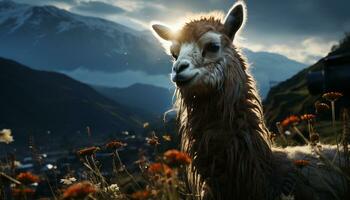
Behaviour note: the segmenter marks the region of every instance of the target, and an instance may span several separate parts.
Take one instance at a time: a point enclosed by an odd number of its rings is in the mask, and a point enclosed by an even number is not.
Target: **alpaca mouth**
[[[194,80],[199,73],[198,73],[194,74],[194,75],[190,77],[186,77],[181,75],[176,75],[173,80],[176,84],[177,86],[181,87],[187,85]]]

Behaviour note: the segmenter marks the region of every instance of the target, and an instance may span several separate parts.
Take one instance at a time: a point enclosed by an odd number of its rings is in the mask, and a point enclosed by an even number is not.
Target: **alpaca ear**
[[[173,40],[173,33],[171,29],[164,25],[157,24],[153,24],[152,27],[152,28],[157,35],[161,38],[165,40],[169,41]]]
[[[225,34],[232,40],[234,39],[235,35],[242,25],[244,20],[244,8],[245,6],[243,2],[241,2],[236,4],[235,4],[230,10],[227,15],[224,22],[224,26]]]

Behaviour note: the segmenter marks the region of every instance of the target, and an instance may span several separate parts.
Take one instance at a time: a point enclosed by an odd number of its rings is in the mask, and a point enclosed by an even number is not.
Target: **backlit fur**
[[[191,62],[191,66],[182,73],[191,76],[198,74],[191,82],[183,86],[178,86],[175,92],[176,101],[174,106],[178,113],[179,132],[182,139],[182,150],[190,154],[193,160],[192,164],[188,169],[188,183],[194,199],[215,199],[219,200],[236,199],[279,199],[283,196],[293,195],[297,199],[335,199],[343,197],[345,189],[340,187],[330,192],[327,184],[322,184],[322,180],[315,175],[308,180],[304,180],[299,177],[299,172],[291,162],[295,153],[291,148],[289,153],[283,149],[272,149],[268,139],[269,132],[265,126],[261,101],[256,89],[255,82],[249,72],[247,62],[229,38],[225,36],[222,21],[213,17],[206,17],[195,19],[184,25],[173,40],[170,51],[179,57],[174,63],[175,68],[181,62]],[[202,56],[203,47],[200,41],[206,37],[215,41],[219,35],[220,41],[220,52],[208,58]],[[329,177],[335,177],[333,183],[340,184],[345,187],[343,182],[336,173],[331,174],[328,169],[321,172],[327,182]],[[313,170],[320,170],[316,167],[317,159],[310,152],[306,153],[302,152],[298,156],[307,156],[314,159]]]

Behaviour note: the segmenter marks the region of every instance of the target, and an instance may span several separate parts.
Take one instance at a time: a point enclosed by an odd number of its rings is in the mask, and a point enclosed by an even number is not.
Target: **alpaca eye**
[[[203,55],[203,58],[208,52],[211,53],[217,53],[219,51],[220,47],[218,44],[214,43],[207,43],[209,44],[205,45],[202,55]]]

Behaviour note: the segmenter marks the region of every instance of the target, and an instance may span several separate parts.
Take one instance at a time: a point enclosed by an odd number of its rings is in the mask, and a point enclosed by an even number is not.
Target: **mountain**
[[[258,83],[259,92],[263,98],[265,98],[270,88],[279,83],[291,77],[306,67],[306,65],[297,61],[291,60],[284,56],[279,54],[266,52],[254,52],[248,49],[243,49],[243,54],[247,57],[249,62],[251,66],[251,71]]]
[[[125,88],[114,88],[98,86],[93,86],[97,91],[109,98],[124,105],[142,110],[159,115],[163,114],[171,108],[173,91],[168,90],[163,88],[150,85],[142,84],[135,84]]]
[[[51,6],[34,6],[23,4],[19,4],[9,1],[0,1],[0,56],[10,58],[30,66],[34,66],[39,69],[62,72],[78,80],[91,85],[102,85],[112,87],[121,87],[130,86],[136,83],[150,84],[167,88],[171,85],[168,76],[171,70],[170,57],[165,54],[160,44],[152,35],[150,31],[138,31],[113,22],[98,18],[82,16]],[[306,66],[278,54],[263,52],[254,52],[244,48],[245,53],[252,64],[252,72],[257,80],[261,95],[265,97],[271,85],[283,81],[302,69]]]
[[[49,132],[59,133],[62,135],[70,135],[79,131],[85,133],[87,125],[96,133],[108,133],[125,130],[138,129],[141,123],[139,122],[141,118],[136,111],[125,106],[123,106],[103,96],[87,85],[81,83],[59,73],[33,70],[25,66],[11,60],[0,58],[0,89],[1,93],[0,104],[0,128],[11,128],[17,133],[23,136],[26,134],[39,134]],[[17,140],[21,140],[21,137],[16,137]]]
[[[287,80],[282,82],[271,89],[267,97],[264,102],[265,118],[267,122],[269,127],[273,130],[275,130],[275,123],[282,120],[288,116],[294,114],[315,113],[314,103],[320,99],[322,102],[321,94],[311,95],[308,90],[306,77],[308,72],[317,71],[321,70],[324,66],[324,62],[326,58],[337,57],[350,54],[350,34],[347,34],[344,39],[339,42],[339,45],[333,47],[331,52],[324,58],[320,59],[319,61],[312,65],[304,69]],[[346,101],[346,99],[342,98],[337,102]],[[327,117],[329,118],[329,114]]]
[[[24,4],[18,4],[11,1],[0,1],[0,56],[10,58],[30,66],[34,66],[38,69],[51,70],[73,70],[81,68],[92,70],[98,70],[108,72],[119,72],[127,69],[132,70],[140,70],[155,74],[163,73],[167,73],[167,68],[162,66],[168,65],[169,61],[162,49],[154,39],[150,37],[145,37],[145,33],[134,30],[119,24],[102,19],[77,15],[53,6],[32,6]]]

